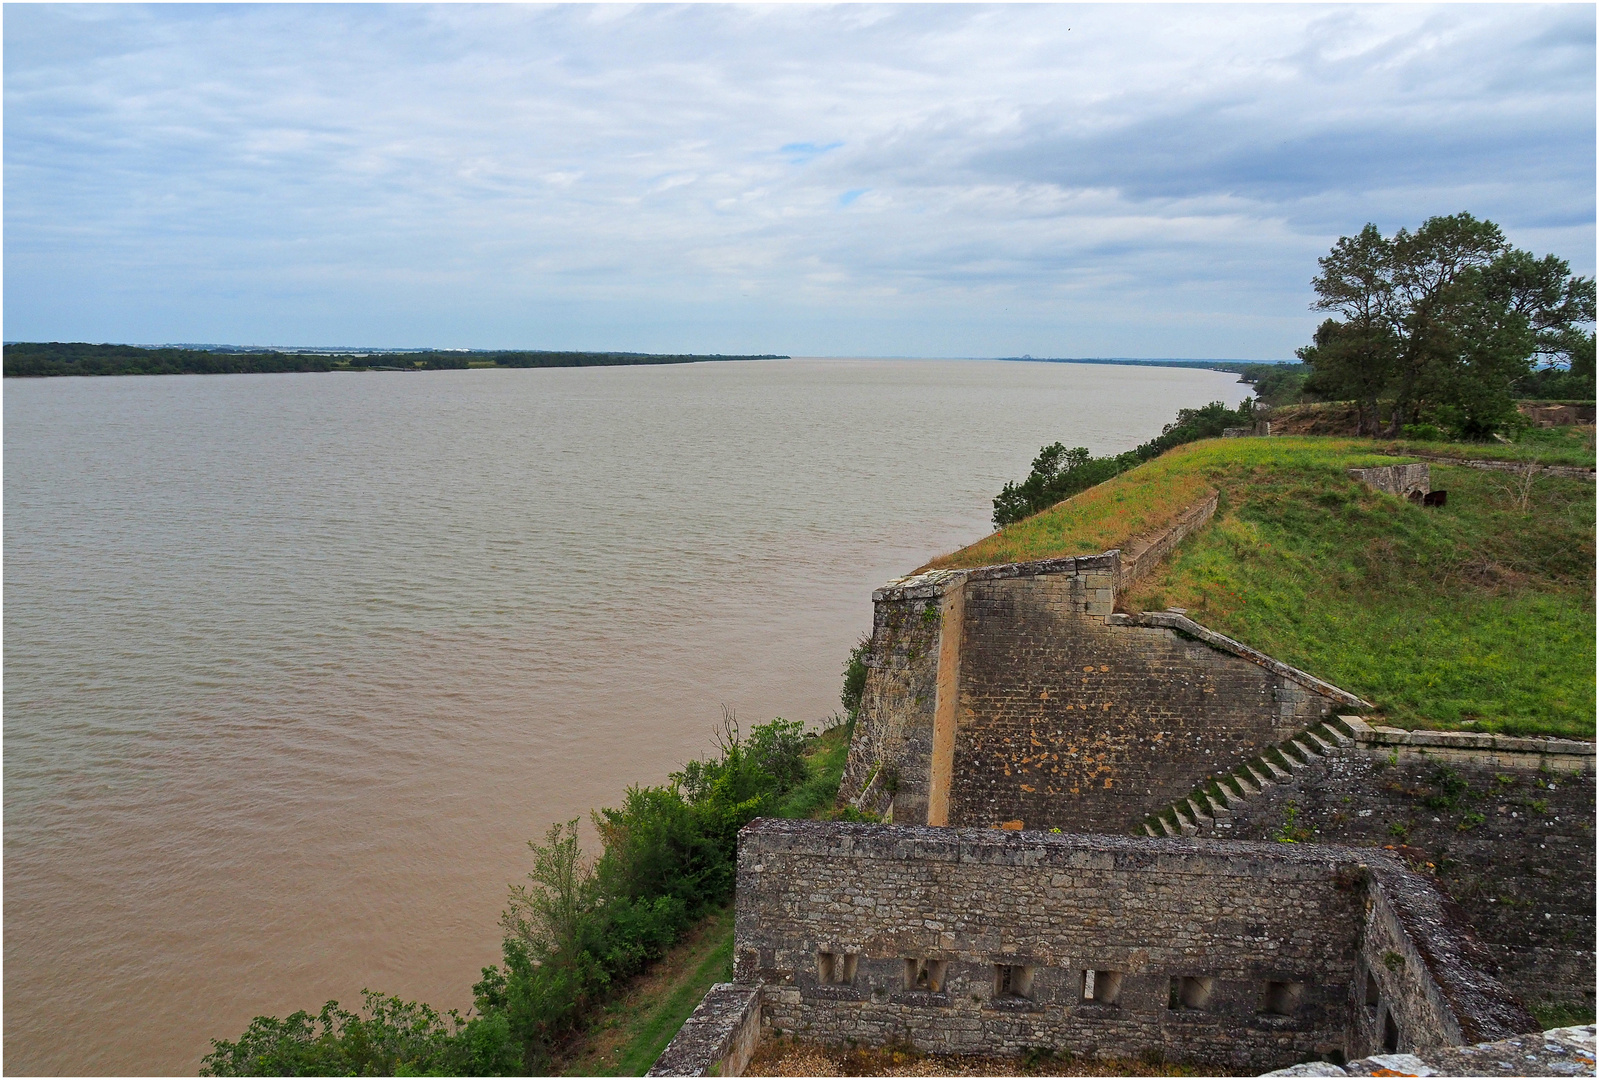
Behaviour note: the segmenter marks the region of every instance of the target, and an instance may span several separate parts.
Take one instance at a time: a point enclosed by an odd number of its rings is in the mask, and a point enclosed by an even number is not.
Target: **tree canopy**
[[[1430,218],[1413,232],[1403,228],[1387,238],[1371,223],[1353,237],[1342,237],[1319,262],[1320,272],[1312,281],[1318,297],[1312,309],[1336,313],[1316,330],[1312,344],[1297,353],[1313,370],[1305,389],[1322,396],[1357,401],[1361,433],[1377,434],[1377,400],[1394,399],[1393,425],[1434,421],[1463,438],[1485,438],[1513,418],[1515,392],[1540,370],[1559,369],[1579,381],[1586,375],[1586,397],[1593,395],[1595,280],[1572,275],[1567,261],[1511,247],[1496,224],[1462,213]]]

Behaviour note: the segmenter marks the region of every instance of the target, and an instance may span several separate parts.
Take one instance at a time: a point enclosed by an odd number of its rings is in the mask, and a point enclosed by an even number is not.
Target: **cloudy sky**
[[[1464,209],[1499,222],[1515,243],[1595,271],[1595,6],[599,6],[10,6],[4,10],[4,335],[5,339],[780,352],[801,355],[1288,357],[1314,327],[1309,280],[1331,242],[1373,220],[1386,231]]]

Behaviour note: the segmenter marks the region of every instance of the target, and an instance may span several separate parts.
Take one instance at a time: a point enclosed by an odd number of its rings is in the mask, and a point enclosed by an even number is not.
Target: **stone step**
[[[1265,757],[1256,760],[1262,766],[1273,782],[1284,783],[1291,779],[1291,775],[1289,771],[1277,763]]]
[[[1312,729],[1307,731],[1299,738],[1314,752],[1319,756],[1325,756],[1333,751],[1334,748]]]
[[[1219,775],[1191,794],[1174,801],[1159,813],[1145,820],[1141,828],[1146,834],[1159,838],[1163,833],[1168,837],[1204,835],[1223,836],[1231,827],[1230,818],[1271,785],[1287,782],[1296,774],[1323,761],[1342,747],[1354,745],[1347,724],[1327,720],[1302,731],[1257,757],[1244,762],[1230,773]]]
[[[1307,764],[1292,753],[1286,752],[1280,747],[1276,747],[1274,753],[1268,750],[1267,761],[1273,761],[1288,771],[1290,775],[1306,769]]]
[[[1348,747],[1354,745],[1354,740],[1338,726],[1325,721],[1314,730],[1323,741],[1338,747]]]

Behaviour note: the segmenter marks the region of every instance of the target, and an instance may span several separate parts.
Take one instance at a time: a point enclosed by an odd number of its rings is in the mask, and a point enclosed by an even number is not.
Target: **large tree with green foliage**
[[[1515,387],[1528,376],[1536,359],[1555,364],[1582,364],[1591,352],[1595,311],[1594,280],[1571,275],[1568,263],[1550,254],[1540,259],[1509,244],[1496,224],[1463,213],[1429,219],[1413,232],[1403,228],[1388,238],[1370,223],[1354,237],[1342,237],[1319,262],[1314,309],[1337,313],[1318,328],[1313,344],[1298,353],[1315,370],[1306,388],[1319,395],[1357,401],[1362,433],[1377,433],[1377,400],[1390,396],[1395,402],[1393,425],[1436,419],[1462,437],[1484,438],[1512,418]]]

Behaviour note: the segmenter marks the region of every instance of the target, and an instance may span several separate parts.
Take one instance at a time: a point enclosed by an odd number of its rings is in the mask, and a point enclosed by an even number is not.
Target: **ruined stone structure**
[[[1430,466],[1426,463],[1409,464],[1366,468],[1352,468],[1347,471],[1351,477],[1376,489],[1407,499],[1418,499],[1431,491],[1430,478]]]

